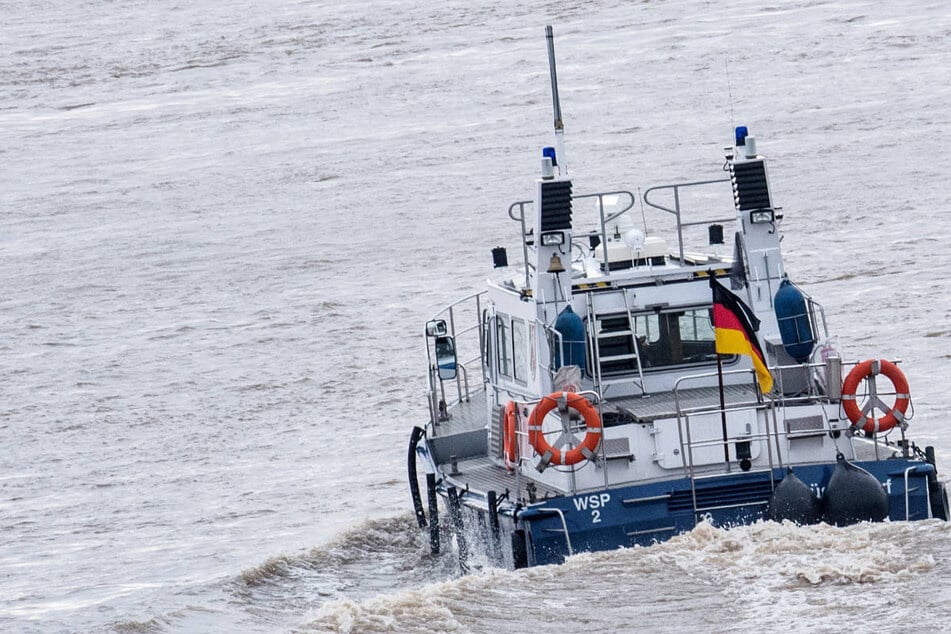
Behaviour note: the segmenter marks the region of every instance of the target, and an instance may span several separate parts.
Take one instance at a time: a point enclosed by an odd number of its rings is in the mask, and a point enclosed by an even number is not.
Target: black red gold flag
[[[715,331],[716,352],[725,355],[737,354],[749,356],[752,360],[761,392],[766,393],[772,390],[773,380],[765,362],[765,358],[756,335],[760,322],[746,305],[735,295],[723,286],[711,274],[710,283],[713,294],[713,324]]]

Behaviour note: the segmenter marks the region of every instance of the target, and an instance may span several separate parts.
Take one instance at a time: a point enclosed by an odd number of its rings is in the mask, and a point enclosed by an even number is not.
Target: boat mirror
[[[455,378],[457,373],[457,361],[455,347],[453,337],[444,335],[435,337],[435,356],[439,378],[443,380]]]
[[[426,323],[426,335],[429,337],[445,336],[448,332],[446,322],[440,319],[432,320]]]

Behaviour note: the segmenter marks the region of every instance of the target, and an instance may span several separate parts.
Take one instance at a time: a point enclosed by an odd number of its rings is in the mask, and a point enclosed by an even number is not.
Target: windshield
[[[642,368],[646,370],[686,365],[711,363],[716,361],[715,340],[710,307],[704,307],[636,313],[629,318],[625,313],[600,317],[598,340],[602,374],[619,374],[638,370],[631,330],[632,324]],[[732,361],[734,354],[724,358],[724,362]]]

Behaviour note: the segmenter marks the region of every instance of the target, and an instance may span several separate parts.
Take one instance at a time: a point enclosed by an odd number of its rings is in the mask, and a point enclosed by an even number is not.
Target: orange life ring
[[[528,436],[530,444],[542,458],[541,469],[549,464],[560,465],[573,465],[593,458],[601,440],[602,430],[602,423],[596,408],[584,397],[572,392],[555,392],[541,399],[530,415],[528,423]],[[542,424],[546,415],[558,406],[558,400],[561,396],[565,398],[569,408],[573,409],[583,416],[586,426],[586,434],[580,445],[564,452],[548,443],[542,431]]]
[[[517,408],[514,401],[509,401],[505,406],[504,410],[503,425],[503,456],[507,469],[512,470],[517,465],[516,446],[516,424]]]
[[[850,421],[855,425],[862,424],[862,429],[868,434],[888,431],[904,420],[910,400],[910,393],[907,379],[897,365],[886,360],[876,360],[870,359],[859,363],[849,372],[843,384],[842,391],[843,408]],[[881,401],[872,404],[886,412],[885,416],[877,420],[871,416],[864,415],[859,407],[855,396],[858,385],[861,381],[880,373],[889,378],[894,387],[896,399],[890,409]]]

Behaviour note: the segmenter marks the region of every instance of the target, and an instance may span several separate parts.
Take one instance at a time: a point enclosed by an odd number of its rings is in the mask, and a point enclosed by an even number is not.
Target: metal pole
[[[458,490],[454,487],[449,487],[447,491],[448,495],[450,517],[456,537],[460,567],[463,574],[468,574],[470,570],[468,562],[468,550],[463,517],[462,516],[461,502],[458,496]]]
[[[496,491],[490,489],[487,493],[488,516],[488,520],[490,532],[490,552],[494,560],[501,561],[501,552],[500,529],[498,514],[498,497]]]
[[[554,121],[554,126],[556,133],[564,129],[560,104],[558,89],[552,28],[549,24],[546,28],[546,34],[550,71],[550,78],[552,90]],[[556,157],[560,160],[562,157]]]
[[[559,171],[563,174],[567,174],[567,162],[564,147],[564,127],[559,99],[555,58],[552,27],[549,24],[546,28],[546,33],[550,70],[550,76],[552,92],[554,120],[554,128],[556,144],[556,160],[559,166]]]
[[[730,472],[730,463],[728,437],[727,424],[725,409],[725,401],[723,375],[721,354],[717,352],[717,359],[718,381],[720,404],[721,422],[722,436],[723,440],[724,458],[727,472]]]

